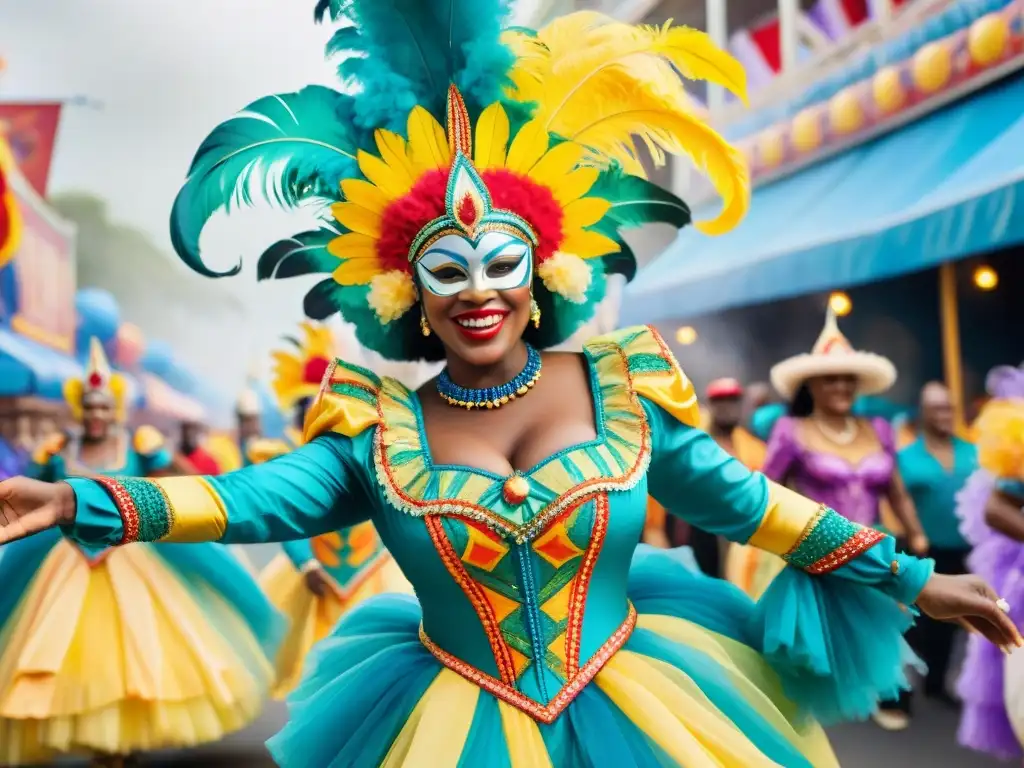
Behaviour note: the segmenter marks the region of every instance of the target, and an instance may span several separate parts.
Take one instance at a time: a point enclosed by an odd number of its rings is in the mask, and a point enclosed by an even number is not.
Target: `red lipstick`
[[[451,318],[458,328],[467,339],[478,342],[487,341],[495,337],[500,331],[508,314],[507,310],[492,308],[483,308],[466,311]]]

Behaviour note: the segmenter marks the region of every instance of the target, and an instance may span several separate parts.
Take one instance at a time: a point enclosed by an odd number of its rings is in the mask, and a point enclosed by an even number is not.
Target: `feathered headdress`
[[[292,207],[313,198],[325,201],[323,226],[274,244],[258,260],[258,279],[329,274],[305,296],[305,314],[319,321],[339,312],[356,326],[359,342],[391,359],[441,359],[440,341],[420,334],[412,259],[439,233],[511,227],[534,247],[534,294],[546,321],[525,338],[541,349],[560,343],[588,319],[604,294],[606,274],[634,275],[635,259],[618,231],[656,221],[685,227],[691,215],[683,200],[645,180],[638,144],[660,165],[667,154],[688,154],[717,187],[724,204],[717,218],[697,225],[708,234],[724,232],[741,220],[749,203],[749,175],[743,157],[697,115],[679,77],[707,79],[745,98],[745,75],[738,62],[716,48],[704,33],[682,27],[635,27],[586,11],[558,19],[538,32],[518,28],[502,30],[510,0],[320,0],[315,15],[340,24],[328,46],[347,93],[318,86],[258,100],[214,130],[201,146],[172,212],[171,232],[176,251],[191,268],[209,277],[236,274],[241,265],[220,273],[207,268],[198,252],[199,235],[207,219],[219,208],[252,204],[256,190],[273,203]]]
[[[1003,366],[992,369],[986,380],[986,389],[993,398],[983,408],[973,426],[976,435],[980,465],[996,476],[1005,479],[1024,480],[1024,365],[1018,368]]]
[[[63,388],[64,397],[75,419],[80,421],[83,416],[83,400],[90,395],[99,395],[108,397],[114,404],[115,418],[119,423],[126,420],[126,400],[128,385],[124,377],[112,370],[100,341],[94,337],[90,339],[89,355],[83,378],[71,378],[66,381]]]
[[[274,365],[272,385],[282,411],[292,408],[301,398],[314,397],[318,392],[324,375],[338,351],[335,339],[328,327],[304,321],[300,326],[301,338],[285,337],[295,351],[276,351],[272,354]]]

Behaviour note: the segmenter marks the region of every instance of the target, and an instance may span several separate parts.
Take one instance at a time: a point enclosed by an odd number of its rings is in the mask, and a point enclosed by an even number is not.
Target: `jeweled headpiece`
[[[304,298],[307,316],[320,321],[338,312],[355,325],[360,342],[391,359],[440,359],[440,341],[420,334],[415,262],[433,242],[450,233],[474,240],[489,231],[507,232],[531,246],[533,293],[547,321],[527,331],[526,340],[542,349],[562,342],[587,320],[603,297],[608,273],[632,278],[637,265],[619,230],[656,221],[684,227],[691,219],[685,202],[645,180],[638,139],[657,165],[669,154],[688,154],[716,185],[724,204],[718,218],[697,225],[708,234],[724,233],[742,219],[749,201],[749,180],[744,158],[707,125],[694,108],[679,76],[706,79],[745,97],[745,73],[736,61],[716,48],[705,33],[678,27],[633,27],[589,11],[567,15],[539,31],[502,28],[510,0],[320,0],[315,15],[341,24],[328,46],[328,55],[342,57],[338,72],[348,86],[346,94],[319,86],[258,100],[213,131],[200,148],[172,212],[172,241],[184,262],[207,277],[237,274],[240,265],[221,273],[206,267],[197,248],[202,227],[217,209],[251,201],[255,182],[261,182],[268,200],[291,207],[313,199],[326,203],[323,226],[274,244],[259,257],[258,279],[328,273]]]
[[[83,377],[67,379],[63,389],[65,399],[75,419],[80,421],[83,416],[83,402],[88,397],[105,397],[113,403],[115,411],[115,418],[119,423],[126,419],[126,398],[128,386],[123,376],[113,370],[110,365],[101,342],[93,336],[90,340],[90,349]]]

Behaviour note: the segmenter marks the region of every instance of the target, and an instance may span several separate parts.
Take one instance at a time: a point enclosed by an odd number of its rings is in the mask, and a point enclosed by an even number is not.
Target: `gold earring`
[[[425,314],[425,311],[421,310],[421,315],[420,326],[421,332],[424,337],[427,337],[431,335],[431,329]]]
[[[540,327],[541,311],[538,304],[535,299],[531,299],[530,316],[530,320],[536,330]]]

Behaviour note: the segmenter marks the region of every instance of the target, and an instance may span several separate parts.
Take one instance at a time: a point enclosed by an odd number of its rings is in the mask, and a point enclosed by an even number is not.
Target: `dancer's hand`
[[[0,482],[0,545],[61,525],[74,522],[76,508],[74,491],[67,483],[47,483],[19,476]]]
[[[960,623],[970,630],[978,632],[992,642],[1007,651],[1024,646],[1024,640],[1008,614],[1005,602],[1000,601],[999,595],[981,578],[971,575],[954,576],[939,574],[933,574],[916,600],[921,611],[933,619]]]
[[[913,554],[919,557],[926,557],[930,549],[930,543],[926,535],[921,531],[910,536],[908,542],[909,548]]]
[[[321,566],[317,565],[305,571],[305,580],[307,588],[317,597],[321,598],[325,596],[330,588],[328,577]]]

